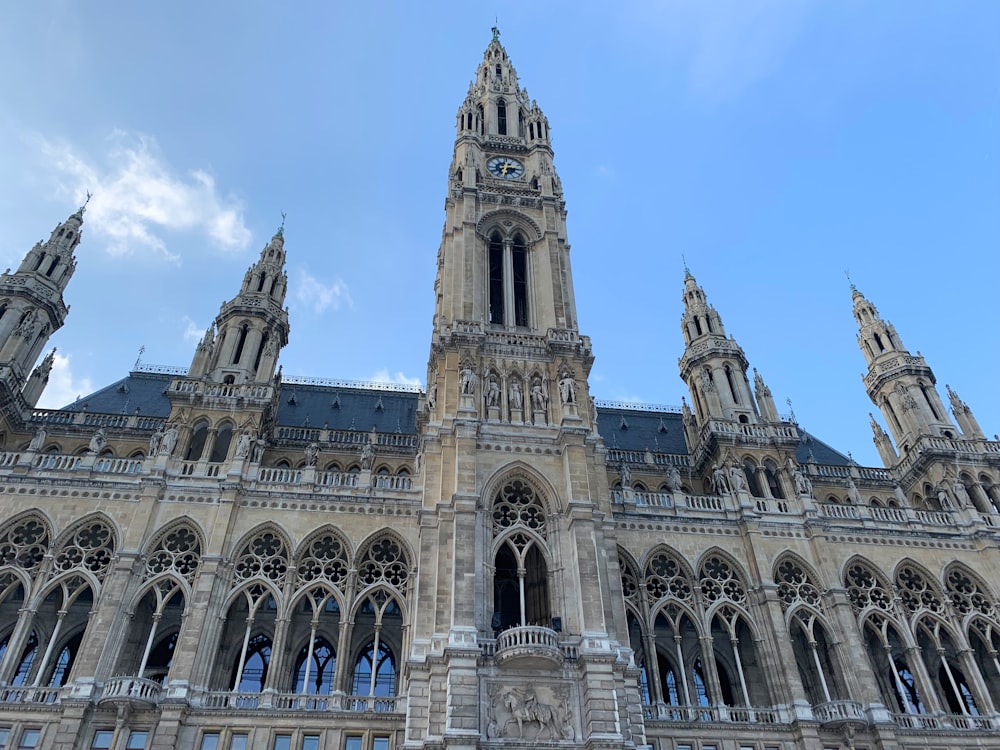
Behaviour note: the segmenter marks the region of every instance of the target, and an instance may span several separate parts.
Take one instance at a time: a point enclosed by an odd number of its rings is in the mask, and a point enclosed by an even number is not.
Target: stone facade
[[[683,281],[681,374],[692,401],[678,409],[594,401],[590,391],[591,345],[577,327],[562,188],[554,167],[547,120],[521,84],[496,34],[457,113],[425,389],[281,377],[278,355],[288,340],[284,232],[275,233],[199,345],[189,369],[144,368],[60,411],[35,409],[53,363],[51,354],[32,370],[50,335],[65,321],[64,291],[74,268],[85,210],[74,214],[0,281],[0,747],[387,750],[391,748],[654,748],[665,750],[1000,747],[1000,443],[986,440],[970,409],[949,387],[950,417],[929,369],[857,289],[852,298],[869,393],[893,434],[871,421],[884,468],[859,466],[777,411],[769,390],[689,272]]]

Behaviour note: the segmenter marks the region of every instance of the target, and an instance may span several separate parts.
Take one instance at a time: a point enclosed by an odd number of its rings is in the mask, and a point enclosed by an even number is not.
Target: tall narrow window
[[[513,265],[513,290],[515,314],[515,325],[519,327],[528,327],[527,276],[527,249],[525,241],[519,234],[514,239],[512,259]]]
[[[735,386],[732,372],[730,367],[726,364],[725,369],[725,373],[734,404],[740,405],[740,401],[738,391]]]
[[[244,324],[240,329],[240,331],[235,350],[232,363],[237,364],[239,363],[242,355],[248,333],[248,326]]]
[[[503,270],[504,260],[503,243],[499,233],[493,233],[490,238],[488,255],[489,275],[489,322],[494,325],[504,325],[504,283]]]
[[[261,360],[264,352],[269,340],[269,332],[265,332],[262,337],[254,362],[254,370],[256,371],[260,366]]]
[[[47,271],[45,276],[51,277],[56,269],[59,261],[58,257],[54,258]]]
[[[497,102],[498,132],[499,135],[507,135],[507,116],[505,100],[501,98]]]
[[[232,436],[232,424],[226,423],[218,430],[209,459],[210,462],[217,463],[225,461],[228,455]]]
[[[203,421],[195,425],[193,429],[190,443],[185,458],[188,461],[196,461],[200,459],[203,453],[208,433],[208,423]]]
[[[259,278],[257,289],[257,292],[261,292],[263,290],[265,283],[265,276],[262,272]]]

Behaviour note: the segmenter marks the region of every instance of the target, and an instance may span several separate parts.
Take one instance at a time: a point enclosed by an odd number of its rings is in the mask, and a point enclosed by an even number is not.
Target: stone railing
[[[697,706],[660,704],[644,705],[644,717],[651,721],[678,722],[720,722],[771,724],[785,723],[778,709],[768,708],[717,706]]]
[[[109,679],[105,684],[98,702],[128,702],[143,703],[154,705],[160,701],[163,691],[162,685],[158,682],[143,678],[131,676],[120,676]]]
[[[229,691],[202,691],[191,696],[191,707],[210,710],[261,710],[310,711],[340,711],[385,714],[401,714],[405,712],[405,696],[373,696],[334,694],[320,695],[300,693],[253,693]]]
[[[96,460],[94,464],[93,470],[100,473],[123,474],[137,474],[141,472],[145,460],[141,458],[121,458],[101,457]]]
[[[30,687],[19,686],[0,688],[0,704],[40,704],[51,705],[59,702],[61,688],[41,687]]]
[[[838,700],[818,704],[812,707],[814,718],[822,724],[837,726],[850,723],[867,723],[868,720],[863,707],[860,703],[848,700]]]
[[[33,468],[41,470],[64,471],[69,471],[74,470],[79,467],[82,462],[81,456],[47,453],[37,455],[33,463]]]
[[[926,730],[949,730],[972,731],[994,730],[1000,727],[1000,718],[987,716],[927,714],[896,713],[894,717],[898,725],[907,729]]]
[[[262,484],[298,484],[301,480],[302,473],[301,469],[295,469],[287,467],[261,467],[258,472],[257,481]]]
[[[495,649],[495,659],[498,664],[514,661],[536,662],[556,664],[562,664],[564,656],[560,647],[558,635],[554,630],[546,627],[529,625],[510,628],[498,634]]]

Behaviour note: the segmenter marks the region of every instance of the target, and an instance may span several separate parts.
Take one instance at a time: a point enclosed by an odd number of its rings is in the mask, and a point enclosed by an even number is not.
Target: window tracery
[[[54,567],[52,575],[71,570],[81,568],[88,570],[96,576],[98,580],[102,580],[111,564],[114,554],[114,534],[108,524],[102,521],[98,521],[79,528],[62,546],[54,558]]]
[[[702,593],[707,603],[713,603],[724,599],[742,605],[746,600],[746,587],[730,563],[718,555],[713,555],[702,564],[700,572],[700,584]]]
[[[873,571],[860,563],[856,563],[849,568],[846,575],[846,582],[848,586],[848,595],[855,613],[859,613],[870,607],[887,612],[892,612],[892,595],[888,585],[881,580]]]
[[[518,525],[523,526],[536,532],[545,538],[546,532],[546,523],[545,512],[532,487],[523,481],[516,479],[503,486],[498,494],[493,506],[493,530],[496,535]]]
[[[358,568],[358,580],[365,587],[384,582],[400,591],[405,591],[409,575],[407,558],[401,545],[394,539],[390,537],[383,537],[372,542],[365,550],[359,559]]]
[[[782,610],[786,611],[794,605],[801,602],[815,608],[821,608],[819,591],[803,568],[791,559],[782,562],[777,569],[778,596]]]
[[[237,581],[241,582],[256,577],[261,577],[279,583],[284,580],[288,567],[288,561],[286,548],[282,538],[272,531],[268,530],[258,534],[243,547],[236,561],[235,568],[235,576]]]
[[[326,533],[316,537],[309,543],[296,568],[296,586],[321,581],[326,581],[341,589],[347,578],[349,567],[346,546],[338,536],[332,533]]]
[[[896,582],[900,592],[901,601],[906,609],[911,615],[922,610],[928,610],[939,614],[944,610],[942,598],[935,588],[921,572],[911,565],[904,565],[897,574]]]
[[[191,584],[199,568],[201,550],[199,536],[187,525],[180,525],[169,531],[161,538],[146,562],[145,580],[166,572],[173,572]]]
[[[693,586],[679,560],[673,555],[666,551],[662,551],[655,555],[648,563],[645,570],[645,578],[648,602],[651,604],[665,597],[670,597],[683,601],[690,601],[693,596]]]
[[[41,521],[33,517],[26,517],[16,522],[8,528],[0,539],[0,565],[18,567],[32,575],[38,570],[49,547],[49,530]]]

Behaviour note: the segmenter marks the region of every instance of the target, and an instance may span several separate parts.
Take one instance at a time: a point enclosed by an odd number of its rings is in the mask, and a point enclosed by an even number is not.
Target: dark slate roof
[[[137,372],[133,371],[127,377],[82,398],[63,408],[63,410],[77,412],[85,409],[91,413],[116,414],[134,414],[137,409],[142,416],[167,417],[170,411],[170,405],[165,393],[174,375],[159,373]]]
[[[310,427],[316,429],[375,431],[386,433],[415,434],[417,402],[420,394],[409,390],[393,390],[391,386],[367,386],[357,383],[331,381],[314,383],[290,381],[281,384],[277,424],[290,427]],[[688,451],[680,414],[669,407],[637,405],[597,406],[598,428],[606,446],[611,449],[658,452],[687,455]],[[76,412],[86,408],[90,413],[131,414],[138,410],[142,416],[167,417],[171,408],[165,392],[176,373],[133,371],[127,377],[76,401],[62,410]],[[797,426],[801,441],[796,450],[796,457],[800,464],[812,460],[819,464],[847,466],[851,460],[802,428]]]
[[[388,433],[416,434],[416,410],[419,393],[359,387],[343,387],[322,385],[282,383],[278,414],[278,424],[286,426],[368,431],[374,427],[377,432]]]
[[[613,408],[598,405],[597,410],[598,429],[607,448],[634,451],[645,451],[681,454],[687,454],[688,450],[684,433],[681,414],[668,411],[654,411],[646,409],[639,405],[634,408]]]

